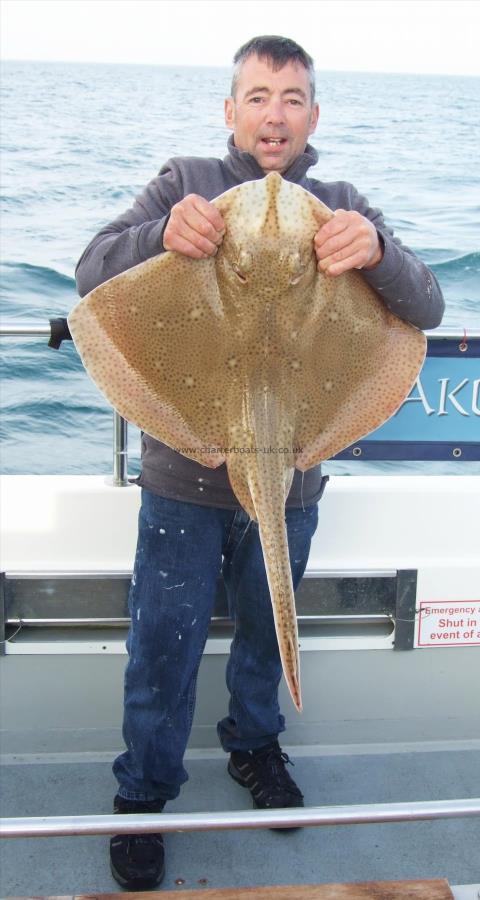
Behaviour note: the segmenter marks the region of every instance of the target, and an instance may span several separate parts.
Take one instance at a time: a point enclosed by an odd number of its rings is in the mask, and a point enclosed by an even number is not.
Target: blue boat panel
[[[429,338],[427,356],[423,367],[409,395],[398,410],[384,425],[334,457],[336,459],[396,460],[440,460],[479,461],[480,456],[480,339],[466,336],[456,338]]]
[[[480,442],[474,442],[470,443],[462,442],[455,443],[451,442],[425,441],[388,441],[364,440],[356,443],[347,448],[333,458],[339,460],[351,460],[358,459],[368,461],[456,461],[460,462],[475,461],[480,461]]]

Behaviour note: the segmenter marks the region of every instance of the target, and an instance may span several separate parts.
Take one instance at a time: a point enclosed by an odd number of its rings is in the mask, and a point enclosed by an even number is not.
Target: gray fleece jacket
[[[226,159],[186,157],[171,158],[137,198],[130,209],[100,231],[84,251],[76,270],[77,289],[81,297],[110,278],[164,251],[162,239],[171,208],[191,192],[210,200],[242,182],[264,177],[264,173],[252,155],[236,148],[230,136]],[[366,199],[348,182],[325,183],[307,177],[307,170],[318,161],[318,153],[308,144],[306,149],[282,176],[288,180],[299,184],[332,209],[355,210],[372,221],[383,241],[385,256],[375,269],[363,272],[363,276],[393,313],[421,329],[433,328],[440,324],[444,308],[442,293],[433,273],[386,226],[381,210],[370,207]],[[184,457],[144,433],[142,437],[142,470],[138,483],[164,497],[210,506],[235,509],[239,505],[230,487],[225,464],[213,470]],[[297,507],[317,502],[323,492],[325,480],[318,465],[304,474],[296,471],[286,506]]]

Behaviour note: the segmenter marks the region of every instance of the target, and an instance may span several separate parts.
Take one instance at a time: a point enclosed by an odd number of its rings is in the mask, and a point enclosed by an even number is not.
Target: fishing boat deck
[[[281,704],[288,721],[282,744],[295,763],[294,774],[309,807],[477,798],[480,749],[478,690],[478,646],[412,647],[402,629],[410,620],[410,638],[418,634],[418,601],[465,603],[478,599],[478,546],[470,523],[480,514],[480,486],[478,478],[332,478],[325,497],[307,571],[307,594],[320,616],[300,624],[304,713],[297,716],[282,685]],[[10,477],[1,480],[6,523],[3,539],[6,639],[0,660],[2,705],[2,816],[12,817],[109,815],[116,786],[110,762],[122,748],[121,723],[125,621],[107,627],[102,619],[85,624],[81,605],[88,600],[87,617],[107,596],[95,573],[105,576],[112,616],[123,608],[123,580],[131,569],[139,495],[135,488],[116,489],[96,477]],[[308,827],[288,833],[259,828],[166,833],[167,871],[163,889],[177,891],[249,886],[322,884],[447,878],[457,900],[477,900],[480,887],[480,819],[464,817],[412,822]],[[6,838],[0,842],[1,897],[113,893],[119,889],[108,867],[108,838],[104,835]],[[251,810],[250,795],[226,774],[226,756],[218,748],[214,723],[225,714],[228,698],[223,679],[232,626],[213,629],[200,670],[197,709],[186,763],[191,779],[165,813]],[[359,604],[365,597],[378,605],[349,616],[350,589],[355,582]],[[337,608],[324,609],[325,586],[332,587],[337,582]],[[412,574],[416,572],[416,593],[408,613]]]
[[[245,830],[178,833],[165,834],[167,871],[163,889],[170,890],[291,884],[317,884],[447,878],[456,897],[477,898],[480,879],[480,819],[458,819],[366,825],[309,827],[295,831]],[[413,750],[401,745],[380,747],[286,747],[295,763],[294,776],[303,789],[307,805],[318,806],[445,799],[477,795],[480,748],[462,741],[439,750],[420,744]],[[4,816],[44,816],[110,814],[115,785],[107,753],[6,756],[2,770],[2,811]],[[1,842],[1,896],[69,895],[119,890],[108,868],[108,839],[104,836],[20,838]],[[189,751],[187,763],[190,779],[179,798],[166,806],[166,812],[250,809],[250,795],[227,776],[225,755],[220,751]],[[454,886],[470,884],[463,894]]]

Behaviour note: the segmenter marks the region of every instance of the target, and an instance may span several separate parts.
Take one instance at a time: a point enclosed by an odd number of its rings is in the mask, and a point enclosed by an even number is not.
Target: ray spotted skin
[[[300,675],[296,618],[283,508],[295,467],[303,471],[332,456],[378,427],[398,409],[410,390],[424,361],[426,341],[422,331],[392,315],[358,272],[352,271],[333,279],[318,271],[312,238],[334,214],[306,190],[272,172],[263,179],[242,184],[213,201],[225,221],[226,234],[216,256],[198,261],[171,251],[148,260],[97,287],[76,306],[69,318],[70,331],[88,372],[112,405],[130,422],[185,455],[213,469],[225,461],[234,493],[248,514],[258,522],[284,674],[295,706],[301,710]]]

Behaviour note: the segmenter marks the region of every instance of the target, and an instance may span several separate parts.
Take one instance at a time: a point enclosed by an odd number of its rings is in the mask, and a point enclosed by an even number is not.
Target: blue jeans
[[[258,528],[243,510],[226,510],[166,499],[143,489],[137,549],[129,599],[131,625],[127,641],[129,657],[125,675],[125,697],[123,734],[127,750],[114,761],[113,769],[122,797],[133,800],[174,799],[188,776],[182,764],[194,714],[197,674],[206,641],[219,574],[223,574],[235,630],[225,677],[230,694],[229,715],[218,723],[218,736],[224,751],[255,749],[275,739],[285,728],[278,701],[278,687],[282,672]],[[287,529],[294,587],[298,587],[307,563],[310,545],[318,520],[317,504],[301,509],[286,509]]]

